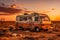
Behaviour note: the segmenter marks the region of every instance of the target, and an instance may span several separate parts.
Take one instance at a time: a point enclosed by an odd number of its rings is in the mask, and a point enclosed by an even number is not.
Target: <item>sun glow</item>
[[[60,19],[59,17],[60,17],[59,14],[60,16],[60,13],[58,9],[54,8],[51,9],[43,10],[38,11],[41,13],[46,14],[47,14],[52,21],[59,21]]]

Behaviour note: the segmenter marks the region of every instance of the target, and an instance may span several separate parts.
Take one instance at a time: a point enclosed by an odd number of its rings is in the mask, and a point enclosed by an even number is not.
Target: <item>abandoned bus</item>
[[[48,15],[44,14],[40,14],[36,13],[28,14],[25,13],[24,15],[18,15],[16,18],[16,23],[17,29],[26,30],[32,30],[39,31],[43,29],[46,30],[48,30],[52,28],[50,19],[49,19]]]

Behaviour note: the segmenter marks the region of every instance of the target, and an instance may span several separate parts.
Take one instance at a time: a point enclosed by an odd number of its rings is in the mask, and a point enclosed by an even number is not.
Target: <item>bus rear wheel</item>
[[[32,30],[35,32],[40,32],[40,28],[38,27],[36,27]]]
[[[25,29],[21,26],[19,26],[19,30],[23,31]]]

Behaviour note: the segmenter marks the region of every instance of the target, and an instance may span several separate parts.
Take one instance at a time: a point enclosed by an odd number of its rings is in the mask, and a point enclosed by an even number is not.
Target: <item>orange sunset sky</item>
[[[8,6],[4,6],[7,7],[9,7],[11,5],[14,4],[16,4],[16,9],[25,9],[26,7],[26,10],[31,11],[33,11],[46,14],[50,17],[51,20],[56,21],[60,21],[60,0],[0,0],[0,3],[5,3],[3,4],[10,5]],[[8,15],[4,15],[4,12],[0,12],[0,14],[3,13],[3,15],[0,15],[0,20],[1,18],[8,21],[15,21],[16,15],[19,15],[16,13],[17,14]]]

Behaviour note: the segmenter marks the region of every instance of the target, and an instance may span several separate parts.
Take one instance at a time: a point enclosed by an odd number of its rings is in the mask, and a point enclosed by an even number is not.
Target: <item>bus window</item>
[[[32,17],[28,17],[28,20],[32,20]]]
[[[21,17],[20,16],[19,21],[22,21],[24,19]]]
[[[33,21],[38,21],[38,18],[40,17],[35,17],[35,20]]]
[[[16,21],[19,21],[20,17],[18,15],[16,18]]]
[[[27,17],[21,16],[20,16],[15,19],[18,21],[27,21]]]
[[[49,21],[49,18],[46,16],[41,16],[39,17],[43,20],[41,21]]]
[[[23,21],[27,21],[27,17],[23,17]]]

